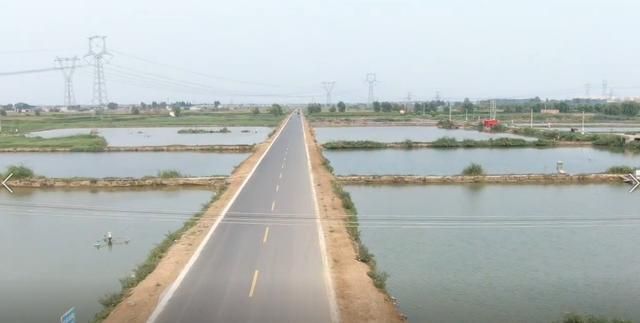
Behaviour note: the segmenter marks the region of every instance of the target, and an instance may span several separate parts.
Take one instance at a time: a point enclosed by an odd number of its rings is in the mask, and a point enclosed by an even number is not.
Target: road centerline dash
[[[274,211],[275,207],[275,202],[276,204],[275,200],[272,202],[271,211]]]
[[[268,225],[265,229],[265,231],[263,239],[263,243],[266,243],[269,235],[269,229]]]
[[[248,297],[250,298],[253,297],[253,296],[258,278],[259,274],[259,271],[257,270],[255,270],[253,277],[252,283],[250,289]]]

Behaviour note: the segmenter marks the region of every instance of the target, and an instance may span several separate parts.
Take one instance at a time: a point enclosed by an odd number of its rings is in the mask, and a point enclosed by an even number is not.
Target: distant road
[[[323,264],[318,232],[318,225],[314,219],[315,211],[301,117],[294,114],[284,128],[230,207],[224,219],[215,230],[195,262],[173,293],[169,292],[151,317],[150,322],[163,323],[190,322],[332,322],[332,317],[325,268]],[[264,222],[274,215],[288,217],[279,224]],[[292,221],[303,224],[290,225]]]

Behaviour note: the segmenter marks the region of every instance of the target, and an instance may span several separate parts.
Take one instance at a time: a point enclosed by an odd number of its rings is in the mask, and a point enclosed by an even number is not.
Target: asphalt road
[[[215,230],[199,256],[165,306],[155,309],[159,313],[154,323],[199,322],[331,322],[330,305],[318,233],[318,225],[314,219],[315,211],[306,154],[301,117],[294,114],[233,203],[224,219]],[[275,222],[274,217],[281,217]]]

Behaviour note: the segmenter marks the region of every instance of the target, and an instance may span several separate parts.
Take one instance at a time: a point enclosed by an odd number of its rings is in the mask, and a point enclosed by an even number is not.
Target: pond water
[[[8,165],[23,165],[32,169],[37,175],[51,177],[89,177],[93,178],[114,177],[132,177],[155,176],[160,170],[176,170],[185,175],[196,176],[229,175],[237,165],[250,155],[243,153],[215,153],[193,152],[116,152],[112,153],[0,153],[0,172],[4,172]]]
[[[411,322],[488,322],[552,322],[560,320],[565,313],[572,312],[640,321],[640,252],[640,211],[633,207],[639,197],[628,193],[627,185],[513,185],[509,186],[437,185],[392,187],[348,186],[359,213],[363,241],[375,255],[379,269],[388,273],[387,287]]]
[[[244,144],[252,144],[259,143],[265,140],[272,129],[268,127],[226,127],[232,132],[228,133],[177,134],[179,130],[185,129],[219,130],[223,127],[190,127],[185,127],[138,128],[96,128],[99,135],[104,137],[107,141],[109,146],[123,147],[126,146],[154,146],[177,145],[221,145]],[[61,137],[82,134],[89,134],[92,129],[86,128],[77,128],[73,129],[59,129],[36,132],[31,133],[30,136],[39,136],[45,138]]]
[[[119,279],[128,276],[137,265],[145,260],[147,255],[154,246],[163,240],[166,234],[179,228],[185,220],[199,210],[213,195],[212,191],[198,190],[110,191],[91,191],[33,190],[20,189],[14,194],[0,193],[0,255],[2,262],[0,269],[0,322],[20,322],[25,323],[58,322],[61,315],[70,307],[75,306],[78,322],[88,322],[102,307],[98,301],[105,294],[120,291]],[[105,246],[98,249],[93,245],[107,233],[111,231],[117,243],[111,248]],[[124,239],[130,239],[129,245],[120,244]]]
[[[488,133],[471,130],[453,129],[449,130],[435,127],[423,126],[404,126],[400,127],[321,127],[315,128],[316,137],[319,143],[325,143],[330,141],[347,140],[368,140],[380,142],[400,142],[408,139],[413,141],[424,142],[431,142],[443,137],[453,137],[459,140],[467,139],[482,140],[505,137],[512,138],[519,138],[527,140],[537,140],[533,138],[504,133]]]
[[[331,163],[337,175],[382,175],[386,174],[409,175],[453,175],[460,174],[464,168],[473,162],[481,165],[487,174],[555,173],[557,161],[563,161],[565,170],[572,174],[605,172],[610,166],[625,165],[633,167],[640,166],[640,154],[614,152],[587,147],[556,148],[538,149],[534,148],[490,149],[481,148],[467,149],[423,149],[407,150],[393,149],[361,151],[343,151],[327,150],[323,153]]]

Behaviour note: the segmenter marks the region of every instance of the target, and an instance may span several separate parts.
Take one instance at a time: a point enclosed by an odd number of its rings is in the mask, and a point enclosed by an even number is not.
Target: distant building
[[[543,114],[551,114],[553,115],[558,114],[560,113],[559,109],[542,109],[541,112]]]

